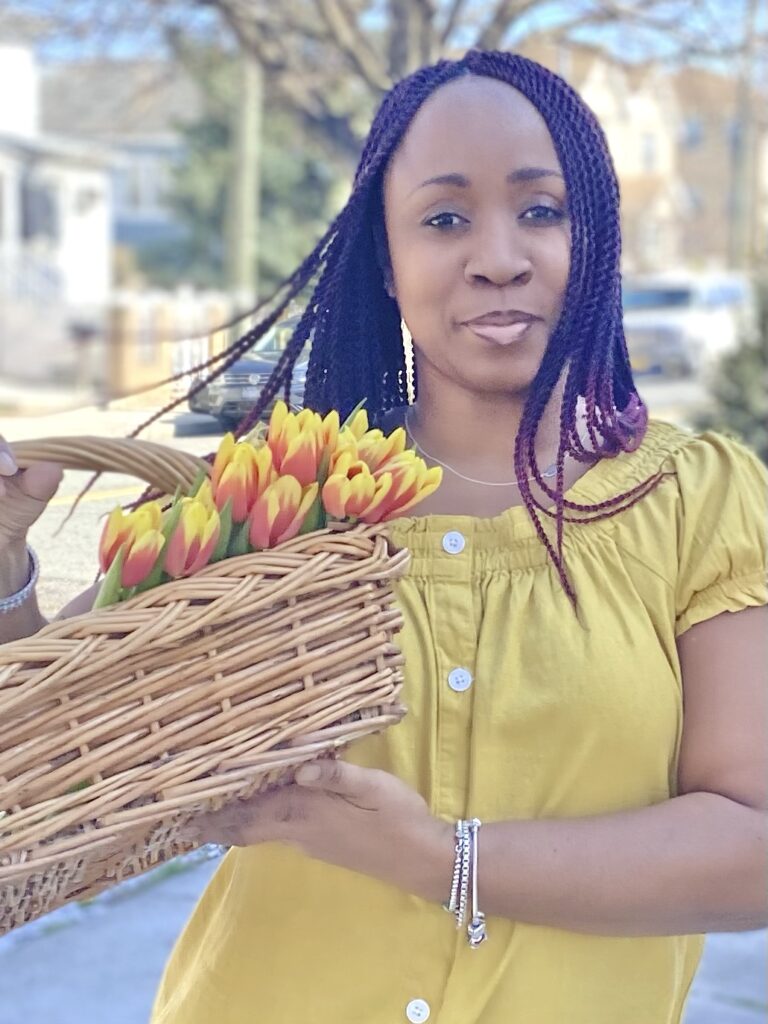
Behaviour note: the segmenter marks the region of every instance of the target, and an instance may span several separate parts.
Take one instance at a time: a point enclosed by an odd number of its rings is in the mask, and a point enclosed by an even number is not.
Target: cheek
[[[423,332],[429,323],[443,325],[445,320],[450,318],[451,297],[456,295],[457,280],[461,278],[461,268],[455,257],[448,252],[448,247],[441,251],[439,247],[431,246],[427,248],[413,244],[391,253],[396,293],[401,312],[415,334],[418,325]]]

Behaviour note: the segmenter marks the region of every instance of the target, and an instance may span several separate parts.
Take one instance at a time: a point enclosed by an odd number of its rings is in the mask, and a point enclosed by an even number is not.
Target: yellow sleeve
[[[678,571],[676,591],[676,636],[680,635],[691,626],[726,611],[735,612],[750,606],[768,604],[766,538],[768,527],[768,472],[757,456],[738,442],[712,431],[695,438],[676,453],[675,464],[681,499],[678,508]]]

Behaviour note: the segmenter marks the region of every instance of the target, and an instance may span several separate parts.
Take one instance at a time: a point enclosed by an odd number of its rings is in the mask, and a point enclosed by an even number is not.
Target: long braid
[[[310,348],[305,395],[305,405],[323,413],[335,407],[343,417],[364,398],[373,416],[408,403],[406,362],[397,303],[386,291],[377,236],[383,236],[383,181],[387,166],[419,108],[442,85],[468,74],[504,81],[527,97],[546,121],[563,169],[569,204],[572,252],[562,311],[529,392],[515,443],[514,467],[523,503],[570,599],[576,604],[563,557],[564,523],[591,523],[629,508],[657,485],[663,474],[656,474],[624,493],[592,506],[579,505],[564,497],[565,458],[586,462],[634,450],[644,438],[648,414],[634,386],[622,321],[620,259],[619,186],[604,134],[592,111],[562,78],[533,61],[511,53],[473,50],[457,61],[442,60],[403,79],[383,98],[364,146],[347,203],[308,258],[278,290],[272,312],[225,351],[200,366],[210,372],[200,387],[216,377],[275,323],[282,312],[315,281],[298,325],[252,410],[237,428],[238,436],[260,419],[279,393],[289,396],[294,365],[308,343]],[[542,477],[534,455],[539,425],[556,389],[563,386],[554,487]],[[532,479],[555,506],[545,507],[531,492]],[[543,527],[546,519],[555,519],[554,540]],[[157,414],[173,409],[183,397]],[[419,389],[414,367],[413,389]]]

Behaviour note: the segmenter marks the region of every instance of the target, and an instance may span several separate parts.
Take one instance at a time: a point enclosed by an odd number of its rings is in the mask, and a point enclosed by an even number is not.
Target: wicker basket
[[[296,538],[271,550],[223,560],[188,578],[162,585],[118,605],[50,623],[34,636],[0,646],[0,829],[0,935],[69,901],[89,896],[197,846],[184,833],[192,816],[289,780],[299,764],[336,753],[354,739],[380,730],[401,718],[402,655],[393,640],[402,623],[391,583],[405,571],[409,553],[392,547],[382,526],[324,530]],[[156,444],[124,439],[64,438],[11,445],[20,467],[45,458],[72,468],[128,472],[168,493],[194,479],[203,460]]]

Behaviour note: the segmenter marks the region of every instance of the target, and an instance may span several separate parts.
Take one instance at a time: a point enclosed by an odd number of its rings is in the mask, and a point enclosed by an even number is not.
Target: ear
[[[389,264],[383,269],[384,282],[384,286],[388,296],[394,300],[396,300],[396,295],[392,270]]]
[[[373,238],[377,262],[382,273],[385,290],[390,298],[396,301],[395,285],[384,224],[382,211],[381,215],[374,220],[373,227]]]

